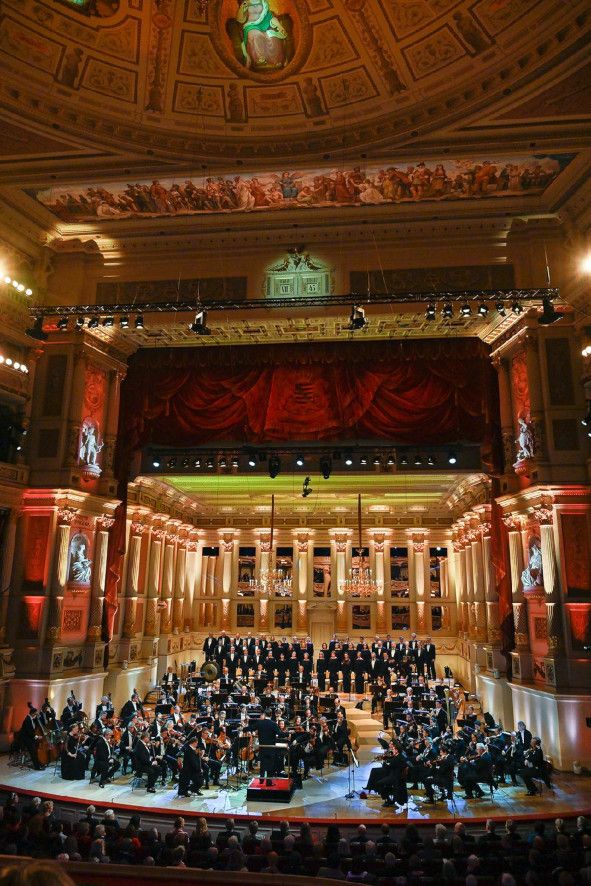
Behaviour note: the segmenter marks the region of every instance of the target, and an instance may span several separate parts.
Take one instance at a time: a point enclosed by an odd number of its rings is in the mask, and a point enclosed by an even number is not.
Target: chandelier
[[[370,597],[378,592],[378,583],[374,580],[371,568],[365,556],[362,540],[361,494],[358,494],[358,544],[356,562],[353,562],[347,578],[343,580],[339,583],[339,590],[351,597],[356,598]]]
[[[290,562],[286,559],[282,559],[278,561],[275,569],[269,569],[261,572],[258,579],[252,579],[249,583],[251,590],[261,596],[268,596],[291,597],[292,593],[292,577],[288,567]],[[274,524],[274,502],[275,496],[271,495],[271,502],[270,554],[272,558],[273,550]]]

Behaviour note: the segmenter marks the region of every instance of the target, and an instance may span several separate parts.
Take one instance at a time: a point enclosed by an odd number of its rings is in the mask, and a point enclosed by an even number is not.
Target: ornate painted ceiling
[[[183,160],[230,158],[244,162],[306,156],[330,159],[424,139],[438,131],[440,146],[453,139],[453,131],[474,132],[486,121],[490,132],[495,129],[494,117],[501,115],[504,123],[547,114],[574,124],[589,115],[591,95],[584,75],[591,17],[588,0],[396,0],[209,0],[203,12],[197,0],[3,0],[0,9],[0,49],[3,74],[0,86],[0,109],[4,118],[0,157],[48,156],[89,160],[91,164],[122,153]],[[486,162],[486,150],[472,156]]]

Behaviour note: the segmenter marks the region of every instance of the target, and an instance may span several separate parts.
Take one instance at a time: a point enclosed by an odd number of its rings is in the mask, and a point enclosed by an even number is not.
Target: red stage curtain
[[[496,378],[485,346],[477,340],[456,340],[452,342],[430,342],[311,345],[211,348],[162,351],[141,351],[132,359],[123,388],[120,439],[129,452],[148,443],[187,446],[219,442],[260,444],[301,440],[389,440],[403,444],[444,444],[462,440],[484,444],[491,441],[497,421]]]

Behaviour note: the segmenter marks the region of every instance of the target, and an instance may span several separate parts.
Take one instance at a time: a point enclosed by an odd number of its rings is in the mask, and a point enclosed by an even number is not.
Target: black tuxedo
[[[149,748],[140,739],[135,747],[135,769],[138,774],[146,774],[148,779],[147,786],[148,790],[154,791],[154,785],[158,777],[159,769],[157,762],[153,759]]]
[[[428,678],[435,679],[436,676],[435,667],[436,650],[433,643],[429,643],[424,646],[422,651],[423,653],[423,658]]]
[[[187,795],[190,790],[199,791],[203,783],[203,773],[201,755],[189,745],[184,748],[182,768],[179,777],[179,796]]]
[[[121,719],[126,722],[130,721],[136,714],[141,712],[142,708],[139,703],[135,703],[131,700],[128,700],[124,705],[121,710]]]
[[[523,734],[518,731],[516,734],[516,742],[522,746],[524,753],[529,750],[531,746],[532,734],[529,730],[526,729]]]
[[[280,732],[278,724],[274,721],[265,717],[258,720],[256,724],[256,728],[260,746],[261,746],[259,754],[260,762],[260,777],[271,777],[275,774],[277,762],[276,757],[276,751],[271,747],[264,747],[270,745],[275,745]]]
[[[406,644],[402,643],[397,643],[394,648],[394,658],[395,662],[401,661],[406,654]]]
[[[94,747],[94,760],[93,773],[99,773],[99,786],[104,787],[105,783],[112,775],[119,764],[113,759],[111,747],[105,737],[101,735],[98,737]]]
[[[36,737],[36,720],[29,713],[23,721],[19,735],[20,744],[29,752],[35,769],[39,769],[43,768],[39,762]]]

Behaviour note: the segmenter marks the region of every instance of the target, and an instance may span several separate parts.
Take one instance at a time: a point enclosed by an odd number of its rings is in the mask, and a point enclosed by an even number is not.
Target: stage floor
[[[553,780],[556,789],[554,793],[544,789],[542,796],[528,797],[524,787],[501,786],[495,793],[492,803],[488,795],[481,800],[465,801],[458,786],[455,791],[455,809],[450,801],[430,805],[425,802],[424,791],[412,792],[408,812],[396,815],[396,809],[382,809],[382,799],[373,793],[363,800],[357,796],[347,799],[350,786],[359,792],[366,783],[372,763],[374,753],[380,753],[381,747],[363,748],[360,752],[360,767],[351,771],[351,786],[347,769],[330,767],[321,778],[312,776],[303,783],[303,789],[296,791],[289,803],[265,803],[246,800],[247,782],[237,790],[212,789],[204,792],[202,797],[178,799],[176,787],[157,787],[157,794],[148,794],[144,787],[132,790],[130,776],[120,777],[102,789],[88,781],[65,781],[50,767],[43,771],[23,770],[8,766],[8,756],[0,757],[0,787],[50,796],[57,799],[145,810],[153,813],[190,812],[194,814],[244,815],[296,819],[345,819],[373,822],[380,819],[442,821],[458,818],[477,819],[496,817],[503,819],[524,816],[551,816],[587,814],[591,811],[591,777],[557,773]]]

